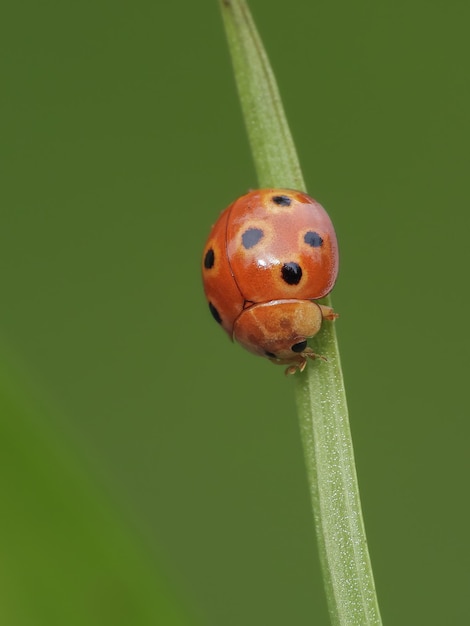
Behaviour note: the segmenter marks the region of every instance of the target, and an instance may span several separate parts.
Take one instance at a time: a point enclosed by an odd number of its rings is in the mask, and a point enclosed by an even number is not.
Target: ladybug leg
[[[286,376],[292,375],[296,373],[297,371],[302,372],[303,372],[305,368],[307,363],[307,358],[303,358],[299,363],[293,364],[286,368],[285,373]]]
[[[308,351],[308,347],[305,352],[295,355],[295,362],[291,359],[283,359],[271,358],[269,359],[273,364],[278,365],[288,365],[285,371],[285,375],[294,375],[297,371],[301,372],[305,369],[307,362],[307,355],[304,353]]]
[[[328,361],[326,357],[320,354],[315,353],[310,347],[307,347],[303,353],[302,354],[305,358],[305,362],[307,358],[307,357],[313,360],[318,359],[319,359],[325,362]]]
[[[334,311],[332,307],[327,306],[323,305],[318,305],[320,308],[322,315],[323,319],[333,321],[340,316],[339,315]]]
[[[294,375],[297,371],[302,372],[305,370],[308,358],[313,359],[311,360],[320,359],[326,362],[328,359],[324,356],[313,352],[311,348],[307,347],[304,352],[299,355],[299,359],[297,363],[292,364],[287,367],[285,371],[285,375]]]

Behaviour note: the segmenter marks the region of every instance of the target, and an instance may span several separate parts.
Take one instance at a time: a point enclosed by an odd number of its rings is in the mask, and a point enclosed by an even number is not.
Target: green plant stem
[[[309,364],[305,372],[295,376],[295,390],[316,530],[328,604],[332,623],[336,625],[380,625],[381,621],[362,516],[346,399],[334,324],[326,321],[322,330],[312,343],[314,351],[327,357],[327,362],[317,361]],[[260,187],[284,187],[306,190],[294,144],[285,116],[275,78],[245,0],[220,0],[221,8],[243,113]],[[330,297],[322,301],[331,306]]]
[[[243,0],[221,0],[222,12],[244,119],[260,188],[277,187],[284,187],[301,190],[305,189],[305,184],[290,130],[284,112],[279,92],[272,69],[248,7]]]

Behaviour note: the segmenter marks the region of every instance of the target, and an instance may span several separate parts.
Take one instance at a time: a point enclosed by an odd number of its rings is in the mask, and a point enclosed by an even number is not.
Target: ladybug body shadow
[[[320,330],[323,319],[334,320],[337,316],[333,310],[314,301],[327,295],[333,288],[338,273],[338,246],[332,222],[323,207],[305,193],[286,189],[263,189],[252,191],[238,199],[222,212],[212,229],[204,249],[202,268],[204,288],[212,315],[230,337],[252,353],[268,358],[274,363],[288,365],[286,372],[290,374],[305,368],[308,359],[317,357],[306,341]]]

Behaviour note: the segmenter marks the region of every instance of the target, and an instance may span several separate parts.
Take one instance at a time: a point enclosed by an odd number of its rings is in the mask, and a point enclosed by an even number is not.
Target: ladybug
[[[338,270],[338,249],[336,236],[331,220],[323,207],[305,193],[287,189],[261,189],[252,191],[240,197],[224,210],[212,228],[204,249],[202,264],[203,283],[211,314],[231,338],[253,353],[268,358],[272,363],[288,365],[286,375],[305,370],[307,359],[317,357],[306,341],[320,330],[323,319],[334,320],[337,316],[332,308],[315,302],[329,293],[334,286]]]

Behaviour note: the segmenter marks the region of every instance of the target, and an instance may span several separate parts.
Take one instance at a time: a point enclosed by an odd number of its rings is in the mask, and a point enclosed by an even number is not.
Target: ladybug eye
[[[306,349],[307,345],[307,341],[305,339],[304,341],[294,344],[291,348],[292,351],[297,353],[301,353]]]

